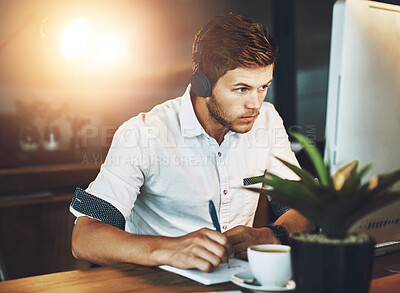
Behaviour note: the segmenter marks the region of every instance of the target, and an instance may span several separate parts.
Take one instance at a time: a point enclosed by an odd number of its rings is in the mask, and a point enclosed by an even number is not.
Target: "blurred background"
[[[266,98],[276,106],[289,130],[296,130],[323,145],[324,135],[331,25],[333,1],[329,0],[252,0],[248,1],[230,0],[73,0],[69,1],[53,0],[0,0],[0,228],[0,250],[9,278],[13,278],[85,267],[90,264],[74,260],[70,253],[70,235],[74,219],[67,211],[75,186],[85,187],[96,175],[109,147],[113,134],[120,124],[139,113],[148,111],[155,105],[183,94],[191,76],[191,52],[194,36],[200,28],[218,14],[230,12],[238,13],[267,26],[279,43],[280,57],[275,73],[275,81]]]
[[[157,104],[183,94],[191,75],[191,50],[195,32],[216,15],[230,11],[244,15],[267,26],[280,43],[281,57],[278,64],[276,84],[286,89],[281,95],[272,88],[268,96],[269,101],[275,102],[288,128],[293,127],[319,142],[324,139],[324,128],[329,55],[332,1],[302,0],[301,4],[294,1],[282,1],[277,4],[271,1],[198,0],[105,1],[93,0],[58,1],[54,0],[16,1],[1,0],[0,57],[0,150],[8,156],[14,156],[17,164],[46,163],[50,158],[42,158],[42,151],[65,151],[86,149],[97,154],[104,153],[100,147],[107,148],[114,131],[121,123],[140,112],[147,111]],[[66,29],[76,18],[74,31],[64,38],[64,54],[62,50],[62,35],[67,34]],[[53,145],[48,145],[52,134]],[[56,157],[54,153],[45,152],[52,157]],[[291,96],[284,96],[288,90]]]

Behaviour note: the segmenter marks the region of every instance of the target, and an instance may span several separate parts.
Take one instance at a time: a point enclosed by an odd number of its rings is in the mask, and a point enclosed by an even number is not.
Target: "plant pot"
[[[291,237],[291,256],[293,276],[296,283],[296,293],[303,293],[368,293],[372,273],[374,249],[374,242],[368,235],[351,235],[344,239],[330,239],[321,234],[301,234],[296,234]],[[318,238],[326,238],[322,242]]]

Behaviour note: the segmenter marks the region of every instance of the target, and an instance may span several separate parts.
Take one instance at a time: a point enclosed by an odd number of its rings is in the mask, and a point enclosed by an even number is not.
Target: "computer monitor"
[[[341,166],[357,158],[362,166],[373,161],[373,167],[366,177],[368,179],[377,174],[389,172],[400,168],[400,6],[381,3],[374,1],[350,0],[336,2],[334,6],[331,43],[331,54],[329,74],[326,131],[325,160],[331,164],[332,174]],[[352,231],[360,231],[365,230],[379,241],[400,240],[400,200],[389,206],[372,213],[352,227]],[[400,184],[396,184],[393,190],[400,190]]]

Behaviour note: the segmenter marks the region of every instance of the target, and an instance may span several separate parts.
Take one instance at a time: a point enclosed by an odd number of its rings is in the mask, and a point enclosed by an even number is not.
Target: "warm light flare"
[[[121,38],[117,37],[113,36],[115,37],[102,37],[104,38],[98,40],[98,44],[97,48],[98,52],[98,56],[102,61],[102,63],[115,64],[116,64],[122,61],[126,55],[125,48],[124,40]]]
[[[88,22],[83,18],[79,18],[70,23],[65,30],[62,37],[61,46],[61,51],[63,56],[67,59],[72,59],[76,58],[81,55],[85,48],[87,44],[89,39],[90,29]]]

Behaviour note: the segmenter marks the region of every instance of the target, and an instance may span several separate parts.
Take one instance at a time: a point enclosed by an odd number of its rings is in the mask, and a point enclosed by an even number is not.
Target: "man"
[[[97,177],[85,191],[78,189],[71,204],[71,212],[78,217],[72,234],[72,250],[75,257],[100,264],[109,264],[125,262],[153,266],[166,264],[181,268],[197,268],[207,272],[233,256],[245,258],[247,246],[262,243],[281,243],[287,234],[312,229],[312,224],[295,210],[285,210],[276,221],[275,226],[256,229],[251,227],[258,201],[257,194],[243,189],[243,179],[262,174],[266,169],[281,176],[296,179],[295,175],[280,163],[275,156],[297,164],[281,119],[271,104],[263,102],[273,78],[273,71],[277,56],[277,48],[272,38],[263,27],[238,15],[229,14],[218,17],[200,31],[194,43],[194,74],[190,85],[182,97],[168,101],[124,123],[116,133],[106,159]],[[215,203],[223,233],[215,231],[209,212],[209,200]]]

